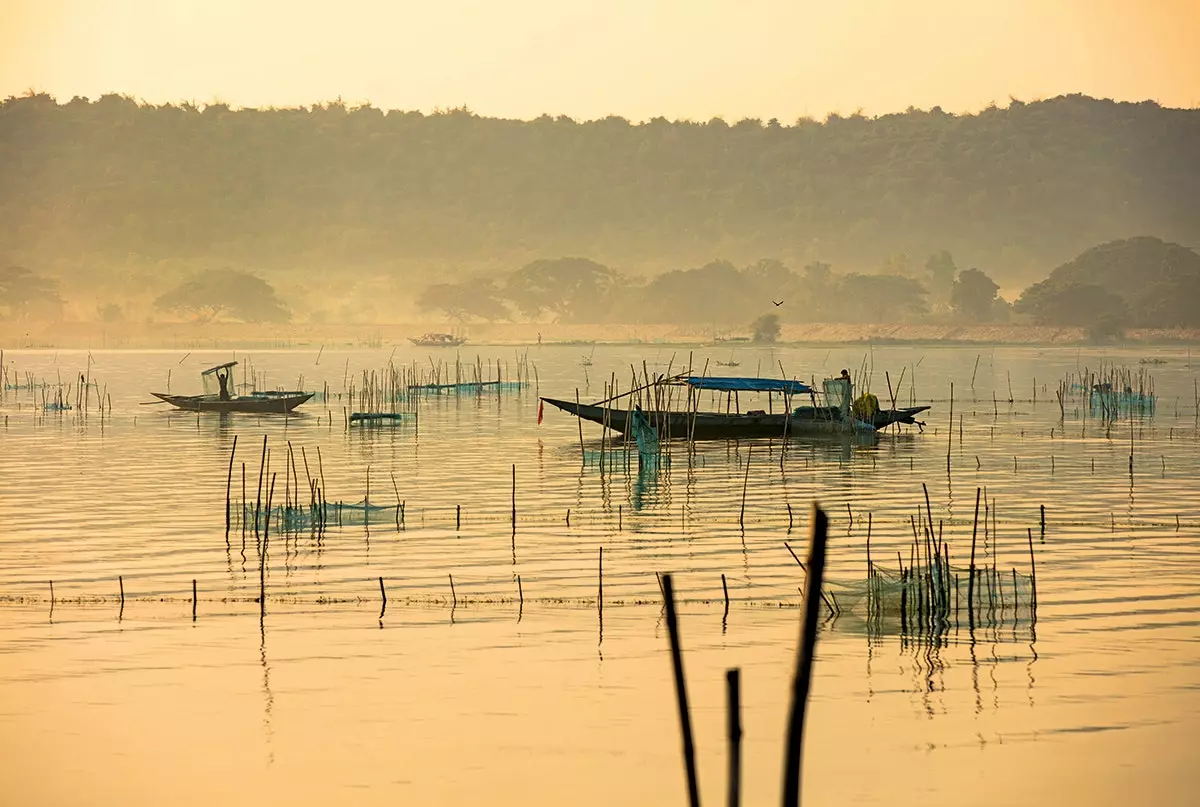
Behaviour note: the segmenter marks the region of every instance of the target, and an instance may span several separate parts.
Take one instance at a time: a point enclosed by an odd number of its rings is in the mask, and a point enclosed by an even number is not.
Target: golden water
[[[346,430],[340,402],[308,404],[296,418],[185,414],[141,403],[150,390],[188,392],[197,369],[229,359],[230,353],[6,351],[6,363],[50,381],[88,371],[112,396],[112,413],[46,413],[28,392],[7,392],[0,441],[0,739],[6,804],[414,803],[585,804],[685,802],[679,734],[655,572],[675,572],[705,801],[721,800],[724,789],[724,669],[742,667],[746,805],[778,801],[788,684],[798,627],[798,570],[782,542],[803,545],[808,506],[817,499],[832,513],[830,581],[854,584],[864,579],[867,512],[876,563],[907,552],[924,482],[957,564],[966,564],[977,486],[995,503],[998,531],[986,545],[999,570],[1029,572],[1028,527],[1035,534],[1039,604],[1036,627],[1023,618],[971,633],[961,624],[940,644],[872,632],[855,612],[827,621],[820,636],[805,754],[805,799],[811,803],[950,804],[1193,804],[1200,708],[1200,582],[1194,570],[1200,533],[1193,370],[1184,351],[891,348],[740,350],[738,373],[775,375],[779,363],[803,379],[873,363],[873,389],[885,397],[884,368],[920,401],[935,400],[925,432],[884,436],[873,445],[824,440],[700,444],[692,460],[679,448],[655,475],[581,467],[576,420],[549,408],[539,427],[535,394],[424,398],[417,426]],[[260,620],[258,542],[224,530],[226,469],[236,434],[235,499],[244,461],[252,501],[265,434],[281,500],[287,441],[291,441],[306,498],[301,446],[315,476],[317,447],[331,500],[362,501],[369,473],[372,504],[405,503],[405,529],[397,530],[394,511],[326,534],[270,537],[267,616]],[[1070,408],[1062,425],[1053,390],[1066,373],[1107,360],[1133,367],[1146,354],[1168,360],[1150,368],[1160,400],[1155,418],[1134,420],[1134,478],[1129,476],[1129,420],[1108,431]],[[531,348],[542,395],[598,400],[610,371],[627,388],[630,363],[681,366],[688,351],[651,346],[597,349],[586,382],[578,348]],[[385,366],[392,348],[376,351],[284,351],[253,354],[273,385],[342,388],[346,373]],[[949,382],[956,388],[950,477],[946,471]],[[598,549],[604,547],[604,618],[596,611]],[[479,348],[475,353],[513,363],[512,348]],[[394,361],[427,363],[426,353],[398,348]],[[600,427],[584,427],[588,452],[600,450]],[[516,466],[517,529],[511,530],[512,465]],[[733,603],[724,619],[720,575],[725,574]],[[696,349],[695,366],[728,353]],[[378,577],[386,582],[390,602],[381,617]],[[1039,504],[1047,509],[1046,543],[1040,543]],[[744,529],[738,518],[749,460]],[[192,622],[191,581],[200,597]]]

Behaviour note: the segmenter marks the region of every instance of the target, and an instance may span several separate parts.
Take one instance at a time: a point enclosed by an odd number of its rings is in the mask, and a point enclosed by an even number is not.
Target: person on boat
[[[842,369],[841,371],[840,380],[851,381],[851,378],[849,374],[847,369]]]
[[[231,400],[231,396],[229,390],[229,370],[223,372],[219,371],[216,374],[219,385],[219,399],[223,401]]]

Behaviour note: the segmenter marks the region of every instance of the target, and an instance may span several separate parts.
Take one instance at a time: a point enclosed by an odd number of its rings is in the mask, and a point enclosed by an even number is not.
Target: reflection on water
[[[292,417],[199,416],[140,406],[148,381],[179,369],[174,353],[95,353],[88,370],[112,396],[112,412],[46,412],[24,393],[4,397],[0,466],[0,616],[7,640],[0,649],[0,735],[19,803],[76,803],[83,786],[100,803],[155,803],[168,782],[183,802],[420,803],[641,803],[677,802],[684,794],[656,572],[674,571],[695,706],[702,790],[710,801],[723,793],[723,670],[743,668],[746,804],[776,800],[785,699],[803,575],[783,544],[802,542],[809,504],[819,499],[831,514],[830,606],[819,650],[806,760],[806,796],[823,802],[1024,804],[1032,787],[1049,801],[1188,803],[1192,745],[1183,739],[1195,717],[1199,586],[1193,572],[1200,512],[1194,493],[1197,440],[1192,371],[1174,363],[1155,368],[1158,411],[1133,429],[1133,475],[1127,421],[1105,430],[1085,408],[1060,410],[1053,391],[1008,404],[1007,381],[1060,378],[1093,360],[1070,351],[875,348],[873,363],[906,370],[900,403],[934,401],[925,432],[886,433],[873,440],[795,439],[664,445],[657,463],[638,463],[620,444],[558,412],[538,424],[534,393],[431,397],[410,427],[346,430],[343,414],[317,405]],[[303,351],[255,356],[277,378],[305,376],[307,386],[341,388],[344,367],[380,367],[388,353],[325,353],[320,367]],[[543,395],[573,390],[582,380],[574,351],[544,347],[534,355]],[[858,362],[853,352],[786,348],[762,353],[802,377]],[[74,376],[86,353],[5,353],[35,377]],[[594,377],[651,359],[656,347],[597,350]],[[947,434],[949,380],[976,387],[956,396],[954,428]],[[1037,610],[1032,609],[1030,544],[1036,544]],[[229,356],[196,353],[187,362],[208,367]],[[341,506],[314,512],[314,497]],[[192,623],[192,579],[201,607]],[[977,588],[967,592],[973,553]]]

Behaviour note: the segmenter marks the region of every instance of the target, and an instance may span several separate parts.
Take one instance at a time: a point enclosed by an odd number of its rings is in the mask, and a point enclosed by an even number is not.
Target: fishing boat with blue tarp
[[[645,407],[644,415],[664,439],[688,439],[697,440],[805,435],[870,433],[897,423],[922,425],[915,417],[929,406],[887,410],[863,406],[853,398],[853,383],[847,378],[826,379],[823,383],[822,403],[818,403],[816,390],[802,382],[783,379],[732,377],[702,377],[682,375],[657,379],[654,383],[596,403],[588,404],[543,397],[543,402],[586,420],[597,423],[623,434],[632,428],[639,409],[632,396],[659,385],[678,385],[687,389],[686,406],[681,409]],[[730,412],[730,403],[738,392],[763,393],[784,397],[780,412],[757,409]],[[726,412],[699,411],[699,402],[703,391],[726,394]],[[625,406],[611,405],[624,398],[629,398]],[[645,396],[662,403],[664,396]],[[808,401],[797,406],[797,398]]]

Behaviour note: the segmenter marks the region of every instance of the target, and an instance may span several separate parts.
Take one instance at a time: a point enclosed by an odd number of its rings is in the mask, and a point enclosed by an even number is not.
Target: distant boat
[[[418,337],[409,337],[409,341],[416,346],[433,347],[453,347],[460,346],[466,343],[467,339],[447,333],[439,333],[431,332]]]
[[[221,376],[224,372],[226,390],[232,385],[232,370],[238,362],[229,362],[203,371],[201,377],[206,393],[199,395],[174,395],[166,393],[151,393],[155,397],[180,409],[188,411],[230,413],[287,413],[309,400],[314,394],[301,391],[281,391],[253,392],[248,394],[223,396],[219,390],[213,391],[214,386],[219,388]]]

